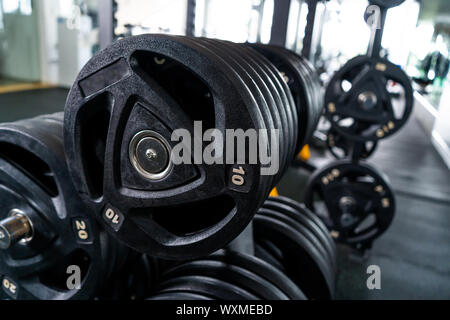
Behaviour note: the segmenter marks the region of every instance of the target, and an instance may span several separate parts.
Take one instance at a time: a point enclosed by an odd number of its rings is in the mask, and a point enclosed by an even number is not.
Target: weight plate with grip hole
[[[359,249],[369,248],[374,240],[387,230],[393,220],[395,211],[395,200],[393,192],[386,178],[372,167],[365,163],[356,164],[346,160],[342,160],[331,163],[313,174],[308,181],[305,196],[305,205],[315,212],[326,224],[335,240]]]
[[[225,135],[225,128],[264,129],[271,110],[263,118],[263,101],[256,99],[258,85],[244,82],[236,70],[217,58],[218,54],[204,48],[194,40],[181,37],[148,34],[120,40],[91,59],[79,74],[67,98],[65,117],[65,144],[70,172],[78,192],[106,230],[124,243],[142,253],[169,259],[187,259],[208,254],[224,246],[243,230],[271,189],[272,176],[261,175],[262,164],[230,165],[182,164],[163,169],[167,155],[177,144],[170,139],[174,129],[183,128],[193,133],[193,120],[203,120],[203,129],[216,128]],[[147,142],[156,142],[155,147],[145,148]],[[287,92],[287,99],[292,100],[291,94]],[[274,126],[269,120],[267,127]]]
[[[63,114],[59,113],[0,125],[0,197],[2,204],[0,215],[0,297],[21,300],[52,300],[91,299],[114,269],[114,265],[107,262],[112,260],[116,261],[116,244],[100,229],[88,210],[83,206],[72,185],[66,165],[63,144]]]
[[[376,141],[390,136],[399,130],[406,122],[411,114],[413,106],[413,92],[410,80],[402,69],[385,59],[365,56],[357,56],[349,61],[333,75],[327,87],[325,95],[325,115],[337,133],[355,141]]]
[[[311,255],[316,262],[322,269],[325,273],[327,280],[331,283],[335,283],[335,277],[334,266],[330,258],[328,257],[325,249],[318,239],[307,229],[299,223],[290,217],[281,213],[276,210],[272,210],[264,208],[261,208],[258,212],[260,215],[271,218],[284,223],[289,226],[304,238],[304,241],[311,245],[315,249],[311,251]]]

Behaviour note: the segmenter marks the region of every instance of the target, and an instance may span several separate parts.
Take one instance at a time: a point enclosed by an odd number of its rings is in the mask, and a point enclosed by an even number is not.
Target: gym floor
[[[380,143],[374,155],[368,161],[388,176],[395,192],[397,209],[393,223],[386,233],[375,242],[368,259],[362,260],[344,247],[338,247],[339,271],[336,299],[450,299],[450,213],[450,172],[432,146],[429,139],[425,136],[417,121],[412,117],[407,125],[394,136]],[[62,111],[68,90],[60,88],[50,88],[0,94],[0,122],[12,121],[41,114]],[[309,174],[301,169],[291,168],[279,186],[279,193],[302,202],[302,194]],[[366,286],[366,267],[373,264],[381,268],[381,290],[368,290]],[[329,154],[315,150],[318,161],[329,161],[333,159]]]
[[[396,214],[392,225],[374,244],[367,260],[356,257],[347,247],[338,246],[339,271],[336,298],[341,299],[450,299],[450,212],[450,173],[413,115],[406,126],[396,134],[378,143],[378,148],[368,162],[386,174],[395,192],[396,200]],[[309,174],[302,169],[291,168],[279,186],[279,193],[300,201],[304,200],[302,196]],[[366,285],[367,275],[366,270],[368,265],[378,265],[381,270],[381,290],[368,290]],[[313,156],[320,164],[334,160],[330,154],[313,150]]]

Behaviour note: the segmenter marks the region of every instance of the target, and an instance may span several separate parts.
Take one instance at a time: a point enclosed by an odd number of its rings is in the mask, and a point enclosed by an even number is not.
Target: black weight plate
[[[161,284],[161,288],[160,292],[184,291],[209,296],[219,300],[259,300],[257,297],[239,287],[212,277],[198,276],[184,276],[168,280]]]
[[[335,130],[332,127],[327,134],[327,141],[326,141],[328,149],[333,156],[337,159],[343,159],[347,158],[351,156],[352,149],[355,143],[355,142],[341,135]],[[378,142],[376,141],[357,142],[363,144],[360,159],[366,159],[372,155],[377,148]]]
[[[322,111],[323,103],[320,80],[318,75],[314,68],[309,61],[293,52],[284,48],[274,46],[274,50],[278,50],[280,54],[284,55],[296,68],[302,80],[304,78],[303,84],[307,94],[306,96],[309,101],[308,108],[308,127],[305,139],[306,144],[310,140],[317,125]]]
[[[299,128],[297,108],[293,97],[289,88],[285,82],[280,72],[265,56],[260,53],[257,54],[253,57],[258,60],[262,66],[266,66],[269,70],[268,70],[267,74],[271,76],[278,89],[278,91],[284,102],[285,100],[285,108],[288,121],[290,124],[292,135],[292,141],[293,139],[291,158],[293,159],[297,153],[298,139],[298,132]]]
[[[98,289],[95,295],[95,299],[100,300],[106,300],[118,298],[117,294],[117,290],[116,285],[118,288],[120,281],[116,278],[126,263],[131,253],[128,249],[113,238],[109,236],[109,247],[108,254],[105,259],[111,267],[107,271],[105,278],[111,280],[106,282],[102,287]]]
[[[214,55],[182,38],[165,35],[151,35],[147,34],[120,40],[91,59],[80,73],[71,90],[66,104],[65,121],[65,144],[69,166],[73,180],[80,194],[106,230],[124,243],[140,252],[164,258],[181,259],[203,256],[220,248],[237,236],[250,221],[269,186],[270,177],[260,176],[260,164],[242,166],[245,176],[245,183],[239,186],[231,182],[235,167],[228,165],[185,164],[174,166],[164,179],[150,181],[139,174],[129,161],[129,143],[136,133],[145,130],[152,130],[162,135],[169,143],[172,131],[181,127],[192,133],[193,120],[205,120],[205,127],[216,127],[224,134],[226,128],[265,129],[264,122],[251,94],[234,72]],[[209,210],[213,204],[218,208],[213,213]]]
[[[333,75],[327,87],[325,97],[325,115],[335,130],[340,134],[357,141],[374,141],[388,137],[399,130],[406,122],[411,114],[413,106],[413,92],[410,80],[401,68],[384,59],[365,56],[358,56],[349,61]],[[402,87],[403,94],[397,99],[387,88],[395,87]]]
[[[289,104],[293,103],[293,98],[289,96],[289,92],[286,92],[284,87],[282,85],[282,80],[277,69],[271,63],[268,59],[254,50],[241,45],[240,49],[253,59],[262,70],[262,71],[266,76],[268,85],[270,85],[270,90],[274,96],[276,101],[277,110],[275,110],[280,116],[283,123],[283,127],[286,131],[288,137],[286,141],[282,141],[282,144],[285,143],[289,149],[288,157],[289,161],[285,165],[287,166],[296,150],[297,130],[297,123],[293,117],[292,110],[289,106]]]
[[[280,47],[272,46],[272,50],[283,61],[280,67],[291,75],[288,76],[290,88],[297,98],[297,108],[301,123],[302,131],[299,137],[300,144],[298,150],[307,142],[312,134],[313,129],[315,126],[313,107],[314,103],[314,95],[312,91],[311,83],[309,75],[303,64],[297,59],[291,55],[289,50]]]
[[[294,208],[276,201],[268,200],[264,203],[263,208],[271,209],[288,216],[307,228],[318,241],[320,241],[321,246],[325,251],[328,260],[335,270],[337,269],[335,252],[333,248],[329,245],[328,234],[324,234],[316,224],[298,211]]]
[[[332,163],[314,173],[309,179],[305,195],[305,204],[321,217],[337,241],[357,247],[364,245],[370,245],[372,241],[386,231],[393,219],[395,211],[395,199],[391,188],[385,178],[373,168],[367,164],[363,163],[356,164],[346,160],[340,160]]]
[[[265,239],[258,239],[258,241],[262,248],[263,248],[275,259],[280,262],[283,261],[284,257],[283,256],[283,252],[269,240]]]
[[[312,258],[311,254],[317,256],[318,254],[314,247],[300,234],[296,230],[284,223],[275,219],[257,214],[253,220],[256,239],[267,238],[283,251],[284,257],[284,264],[287,274],[299,287],[309,299],[330,299],[333,295],[333,286],[330,282],[327,275],[326,267],[317,265],[317,259]]]
[[[312,221],[314,221],[316,225],[320,228],[323,233],[327,235],[326,239],[327,238],[329,245],[333,252],[336,252],[336,247],[335,243],[331,237],[329,235],[329,231],[325,224],[323,222],[316,214],[312,212],[302,204],[301,204],[296,201],[286,197],[282,196],[278,196],[276,197],[271,197],[270,200],[282,203],[290,206],[294,208],[306,216]]]
[[[239,252],[221,250],[221,251],[216,252],[208,257],[210,259],[221,261],[225,263],[236,265],[250,271],[263,278],[275,285],[285,293],[290,299],[297,300],[304,300],[305,296],[303,293],[284,273],[277,269],[269,263],[254,256],[239,253]]]
[[[266,100],[269,101],[268,106],[273,119],[278,126],[275,128],[279,130],[278,151],[278,168],[274,185],[276,185],[282,177],[287,168],[288,160],[289,155],[292,149],[293,143],[291,139],[290,129],[287,125],[283,125],[282,120],[280,115],[284,110],[286,108],[284,104],[280,105],[281,99],[279,93],[273,85],[269,74],[263,69],[265,65],[261,62],[257,62],[257,57],[252,50],[250,51],[238,44],[227,42],[235,51],[238,59],[240,57],[244,64],[250,68],[255,80],[262,82],[260,86],[264,88],[267,96]],[[274,149],[273,152],[277,152]]]
[[[242,57],[245,61],[256,73],[257,77],[261,79],[271,102],[269,106],[271,110],[272,117],[278,125],[277,129],[279,129],[279,145],[278,145],[280,157],[279,161],[279,168],[275,185],[277,184],[283,175],[287,168],[289,156],[293,149],[295,141],[292,141],[292,135],[290,131],[289,124],[287,121],[286,106],[282,101],[279,92],[274,84],[275,78],[264,61],[257,61],[262,60],[254,51],[240,45],[232,43],[229,44],[237,51],[238,56]]]
[[[273,97],[268,90],[266,85],[259,74],[248,64],[248,62],[242,59],[239,53],[237,53],[232,43],[203,38],[199,39],[195,39],[195,41],[212,50],[237,70],[246,84],[254,94],[257,101],[257,105],[266,120],[266,128],[270,130],[275,128],[280,129],[277,122],[272,116],[277,116],[272,112],[273,108],[270,104],[274,104]],[[278,143],[280,162],[281,164],[286,163],[286,148]],[[273,176],[274,180],[273,185],[279,180],[280,171],[276,176]],[[269,141],[271,141],[272,134],[269,132]],[[270,146],[272,148],[271,143]]]
[[[127,292],[126,296],[132,300],[141,300],[147,297],[154,287],[157,270],[154,270],[154,263],[152,263],[152,259],[146,255],[140,255],[137,262],[133,266],[127,278],[127,284],[125,292]]]
[[[173,268],[167,272],[165,276],[174,278],[182,276],[196,276],[198,275],[210,277],[232,284],[239,287],[264,300],[288,300],[288,297],[279,289],[270,282],[254,273],[250,270],[242,268],[233,264],[203,258],[182,264]]]
[[[213,300],[213,299],[203,295],[186,292],[178,291],[176,292],[162,293],[148,299],[147,300],[163,301],[186,300],[190,301],[207,300]]]
[[[250,45],[262,54],[274,64],[280,72],[284,74],[285,82],[288,81],[287,84],[294,98],[298,116],[299,118],[299,126],[296,151],[299,151],[301,147],[305,144],[305,139],[308,131],[312,131],[308,129],[312,122],[311,113],[310,111],[312,103],[312,95],[307,91],[309,88],[304,73],[301,72],[288,54],[287,55],[288,50],[279,47],[259,44]]]
[[[101,300],[141,300],[147,298],[155,287],[157,272],[155,265],[151,258],[145,255],[134,252],[130,252],[126,260],[125,265],[120,268],[112,275],[111,280],[104,290],[96,297]]]
[[[205,41],[207,39],[197,38],[190,38],[180,37],[180,40],[191,43],[191,45],[208,52],[214,55],[216,59],[231,68],[229,72],[233,72],[239,81],[241,85],[245,87],[250,93],[254,100],[253,106],[258,114],[260,114],[264,122],[264,126],[263,129],[269,130],[274,128],[273,120],[269,114],[269,110],[265,98],[262,96],[260,88],[252,81],[252,77],[248,74],[247,70],[235,59],[217,47],[218,43],[217,41],[213,43]],[[270,175],[265,177],[268,181],[268,190],[273,186],[275,177]],[[260,196],[261,202],[264,198]]]
[[[289,52],[297,57],[297,58],[308,71],[307,74],[311,79],[310,84],[313,86],[315,94],[314,102],[315,102],[313,110],[315,111],[315,117],[314,117],[316,125],[317,125],[323,110],[324,103],[323,99],[324,99],[322,90],[322,86],[321,81],[319,75],[314,67],[310,61],[303,57],[298,55],[294,52]]]
[[[105,233],[100,231],[95,221],[91,219],[89,212],[81,203],[72,185],[66,165],[62,141],[63,131],[63,114],[59,113],[0,125],[0,197],[3,209],[0,219],[4,219],[11,213],[19,211],[28,218],[32,227],[32,237],[27,241],[14,244],[7,249],[0,250],[0,279],[1,283],[0,298],[22,299],[54,300],[87,299],[93,298],[96,291],[103,283],[113,268],[106,259],[114,256],[114,247]],[[77,265],[81,274],[80,290],[75,289],[71,290],[66,286],[69,275],[66,268],[71,265]]]
[[[255,256],[264,261],[265,261],[273,266],[279,270],[283,272],[284,268],[280,262],[274,257],[273,257],[271,253],[258,243],[256,241],[255,246]]]
[[[316,262],[317,265],[325,272],[327,280],[332,286],[335,282],[335,277],[334,266],[325,249],[318,238],[306,228],[304,226],[288,216],[275,210],[265,209],[267,208],[261,208],[258,212],[258,214],[264,216],[275,219],[286,224],[294,229],[299,234],[304,237],[304,241],[311,245],[316,250],[311,250],[311,255]]]

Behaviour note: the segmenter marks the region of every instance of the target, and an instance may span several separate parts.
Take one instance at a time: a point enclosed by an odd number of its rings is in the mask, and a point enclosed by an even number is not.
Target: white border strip
[[[431,140],[434,147],[441,157],[447,166],[450,171],[450,150],[443,138],[440,135],[436,130],[433,130],[432,134],[432,138]]]

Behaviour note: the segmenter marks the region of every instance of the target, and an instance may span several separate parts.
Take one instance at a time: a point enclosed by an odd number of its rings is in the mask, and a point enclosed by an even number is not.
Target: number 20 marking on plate
[[[81,240],[85,240],[89,238],[89,235],[87,231],[86,232],[87,227],[85,221],[79,220],[75,220],[75,226],[77,230],[77,235]]]
[[[245,173],[244,169],[240,166],[239,168],[233,168],[232,173],[233,171],[232,179],[231,179],[233,184],[238,186],[242,186],[245,182],[245,181],[244,177]]]

